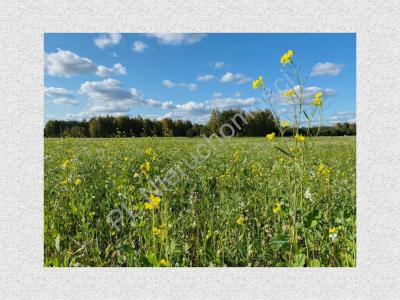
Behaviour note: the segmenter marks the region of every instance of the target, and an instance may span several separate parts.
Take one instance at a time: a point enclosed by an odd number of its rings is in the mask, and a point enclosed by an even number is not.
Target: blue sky
[[[294,61],[302,66],[303,74],[310,72],[306,87],[311,94],[321,90],[328,97],[324,103],[325,109],[325,124],[347,121],[355,122],[356,96],[356,34],[306,34],[234,33],[220,34],[168,33],[152,34],[110,33],[91,34],[49,33],[44,36],[45,66],[44,82],[45,86],[45,120],[52,119],[86,119],[98,115],[126,115],[156,118],[169,117],[202,123],[206,122],[212,109],[240,108],[246,110],[269,108],[262,100],[261,91],[252,89],[252,81],[262,74],[265,84],[277,95],[281,95],[282,91],[296,84],[289,82],[284,75],[285,68],[279,62],[281,55],[290,49],[294,51]],[[283,118],[290,119],[291,107],[277,96],[277,109]]]

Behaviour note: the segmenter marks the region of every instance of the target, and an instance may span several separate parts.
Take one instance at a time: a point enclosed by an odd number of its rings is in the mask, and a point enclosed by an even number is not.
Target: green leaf
[[[289,243],[289,242],[288,238],[284,235],[280,235],[272,237],[271,242],[273,244],[277,246],[281,246],[285,244]]]
[[[306,255],[304,254],[296,254],[294,258],[293,265],[295,267],[303,267],[305,263],[306,257]]]
[[[316,227],[318,225],[318,221],[316,220],[312,220],[310,226],[312,228]]]
[[[303,112],[305,116],[307,119],[307,120],[311,120],[310,119],[307,113],[305,113],[307,112],[303,110]]]
[[[312,267],[321,267],[320,261],[317,259],[311,259],[308,263],[309,266]]]
[[[290,157],[293,157],[290,153],[280,147],[276,146],[275,147],[275,148],[284,154]]]

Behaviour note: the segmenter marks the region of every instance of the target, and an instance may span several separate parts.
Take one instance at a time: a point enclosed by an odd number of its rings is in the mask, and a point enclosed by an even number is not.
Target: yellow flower
[[[253,81],[252,85],[253,87],[253,89],[257,89],[261,87],[262,87],[263,83],[263,79],[262,76],[259,76],[259,78]]]
[[[128,157],[124,157],[124,160],[127,161],[130,159]]]
[[[152,150],[149,146],[149,148],[147,148],[145,152],[148,156],[152,156],[153,154],[153,148]]]
[[[68,179],[66,179],[62,181],[59,183],[62,185],[64,185],[68,183]]]
[[[154,235],[159,235],[161,233],[161,229],[157,228],[158,227],[154,227],[153,226],[152,231]]]
[[[282,163],[285,161],[283,160],[285,159],[281,158],[278,160]]]
[[[274,131],[273,133],[267,134],[266,137],[269,141],[270,140],[274,139],[276,134],[275,133]]]
[[[338,229],[335,227],[333,227],[329,229],[329,238],[333,241],[335,241],[337,238]]]
[[[62,165],[62,169],[65,169],[69,166],[70,160],[65,160]]]
[[[295,141],[304,141],[305,139],[305,137],[304,136],[300,134],[300,135],[297,133],[294,138],[297,140]]]
[[[282,121],[281,124],[281,126],[285,128],[288,127],[289,127],[289,122],[287,121]]]
[[[165,259],[161,259],[160,262],[160,266],[165,267],[170,266],[170,262],[169,261]]]
[[[330,168],[321,163],[318,168],[318,173],[326,176],[329,175],[330,172]]]
[[[289,50],[281,56],[280,63],[285,65],[289,63],[290,63],[294,53],[292,50]]]
[[[158,206],[161,200],[160,197],[156,196],[155,197],[152,193],[150,196],[149,202],[145,202],[144,205],[145,209],[153,210],[154,209]]]
[[[275,214],[279,214],[277,213],[281,212],[281,205],[278,201],[275,205],[274,209],[273,207],[273,213]]]
[[[338,229],[335,227],[333,227],[329,229],[329,233],[332,234],[333,233],[337,233]]]
[[[319,92],[314,95],[314,99],[310,104],[314,106],[321,106],[322,104],[322,92]]]
[[[236,221],[237,224],[239,225],[243,225],[243,223],[244,219],[242,215],[240,216],[239,217]]]
[[[294,95],[295,93],[294,89],[290,89],[286,91],[285,91],[283,95],[286,97],[290,97]]]
[[[140,169],[144,172],[149,172],[151,168],[151,166],[150,162],[146,161],[145,163],[140,166]]]
[[[75,185],[77,186],[81,184],[81,179],[79,178],[77,178],[74,182]]]

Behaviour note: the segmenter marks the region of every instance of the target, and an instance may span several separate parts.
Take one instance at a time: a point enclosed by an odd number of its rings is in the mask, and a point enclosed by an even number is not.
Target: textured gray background
[[[400,160],[399,123],[399,33],[396,22],[400,13],[398,1],[237,1],[161,1],[136,1],[131,3],[120,1],[75,1],[73,6],[67,1],[52,0],[48,1],[1,1],[0,6],[0,27],[1,33],[0,56],[0,138],[0,238],[0,298],[113,298],[117,297],[168,298],[300,298],[399,298],[398,276],[400,258],[398,220],[400,204],[399,189]],[[357,32],[357,120],[358,130],[357,143],[358,267],[351,269],[291,269],[261,268],[167,269],[101,268],[59,269],[43,268],[43,36],[43,32],[168,32]]]

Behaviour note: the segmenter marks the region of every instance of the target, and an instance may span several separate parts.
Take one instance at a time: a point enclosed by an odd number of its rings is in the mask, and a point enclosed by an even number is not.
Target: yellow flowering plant
[[[288,157],[287,164],[287,175],[292,183],[285,192],[287,195],[289,207],[288,218],[289,224],[284,224],[288,229],[288,241],[290,245],[289,251],[288,262],[289,266],[296,265],[300,249],[298,246],[299,227],[305,227],[304,222],[304,217],[301,213],[305,206],[310,205],[305,200],[306,183],[310,173],[318,163],[314,162],[315,158],[311,156],[311,149],[314,149],[314,137],[318,136],[323,120],[323,99],[325,95],[322,91],[318,91],[314,94],[310,96],[305,87],[308,75],[303,80],[300,71],[299,65],[294,62],[294,50],[289,50],[280,57],[280,63],[284,66],[288,76],[294,77],[295,86],[287,89],[280,94],[286,99],[293,109],[293,120],[279,121],[279,117],[272,101],[273,93],[265,87],[265,82],[261,76],[253,82],[253,88],[262,90],[269,105],[274,118],[275,124],[281,138],[273,145],[277,150]],[[330,169],[324,165],[319,167],[318,174],[322,174],[325,178],[324,195],[327,195],[328,182]],[[277,215],[283,213],[283,208],[278,201],[272,209],[273,214]],[[311,127],[315,125],[315,119],[319,114],[319,122],[318,129],[314,135],[311,134]],[[308,236],[312,229],[307,227],[302,233],[302,237],[307,245]],[[266,135],[267,140],[271,140],[276,137],[276,133],[274,132]],[[287,139],[283,137],[290,133],[293,139]],[[304,257],[309,257],[308,247]]]

